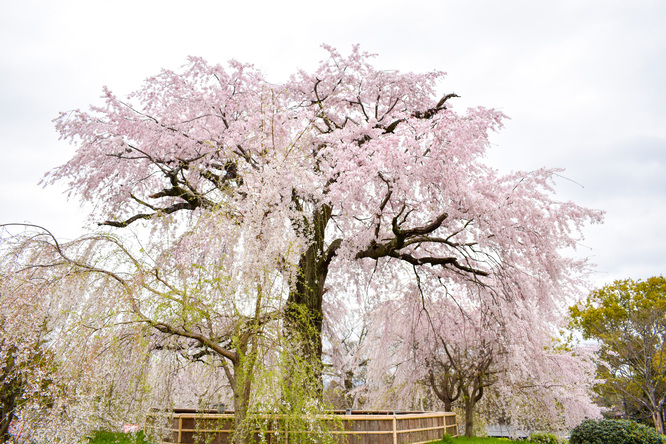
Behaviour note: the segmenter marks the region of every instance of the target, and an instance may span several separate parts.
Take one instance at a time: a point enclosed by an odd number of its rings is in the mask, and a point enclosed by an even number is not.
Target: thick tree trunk
[[[297,339],[301,343],[302,356],[312,362],[316,362],[321,357],[322,347],[321,334],[323,318],[322,314],[323,290],[324,279],[318,264],[321,253],[317,244],[311,244],[301,257],[299,261],[299,268],[297,280],[288,298],[287,322],[290,336]]]
[[[309,366],[314,373],[313,376],[320,386],[320,393],[322,388],[321,371],[323,310],[322,309],[324,289],[329,264],[333,254],[333,249],[326,250],[324,240],[326,226],[331,216],[331,207],[323,206],[315,211],[305,230],[310,241],[308,247],[300,257],[298,274],[290,292],[287,303],[286,324],[288,336],[298,344],[297,352],[302,360],[302,364]]]
[[[659,434],[664,435],[666,428],[666,419],[664,416],[664,411],[666,404],[666,396],[663,396],[660,400],[654,411],[653,416],[653,420],[655,424],[655,427]]]
[[[474,437],[474,408],[475,402],[472,398],[465,396],[465,437]]]
[[[244,444],[248,443],[250,439],[249,432],[251,429],[247,421],[247,408],[243,406],[242,400],[240,399],[234,394],[234,423],[233,444]]]
[[[664,420],[663,413],[660,409],[656,409],[653,413],[653,419],[656,431],[661,435],[665,434],[664,433]]]
[[[236,357],[233,361],[233,375],[227,374],[233,393],[234,409],[234,425],[233,444],[244,444],[252,442],[252,432],[255,428],[253,423],[248,416],[250,406],[253,384],[255,378],[256,350],[256,339],[258,328],[256,323],[252,331],[245,334],[240,335],[236,352]],[[261,295],[258,296],[255,317],[259,314],[261,302]]]
[[[465,413],[465,436],[470,437],[474,437],[474,410],[476,403],[481,400],[484,392],[484,372],[479,372],[475,376],[471,387],[464,387],[462,393],[464,401]]]
[[[14,418],[13,410],[6,413],[3,408],[1,419],[0,417],[0,443],[10,442],[11,437],[9,434],[9,428]]]
[[[451,412],[453,411],[452,406],[452,402],[447,400],[445,401],[444,402],[444,411],[447,412]]]
[[[252,384],[253,375],[251,369],[248,373],[248,368],[244,368],[240,360],[234,364],[234,375],[235,375],[233,391],[234,409],[234,425],[233,444],[245,444],[251,442],[251,432],[254,428],[248,419],[248,414]]]

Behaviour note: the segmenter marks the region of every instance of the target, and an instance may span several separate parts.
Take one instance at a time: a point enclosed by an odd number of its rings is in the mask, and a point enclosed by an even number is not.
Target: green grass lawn
[[[148,444],[148,441],[145,440],[142,431],[135,435],[133,434],[129,434],[106,432],[97,432],[90,440],[90,444]],[[451,444],[505,444],[525,442],[526,441],[514,441],[504,438],[475,438],[460,437],[451,439]],[[435,441],[430,444],[436,444],[445,443],[448,441]]]
[[[100,431],[95,433],[90,439],[90,444],[149,444],[149,441],[146,440],[142,431],[136,434],[126,434]]]

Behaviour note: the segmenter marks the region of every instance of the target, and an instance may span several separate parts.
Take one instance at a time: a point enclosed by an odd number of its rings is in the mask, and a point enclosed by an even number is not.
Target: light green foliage
[[[663,421],[660,415],[666,404],[666,279],[662,276],[649,278],[645,281],[621,280],[592,292],[588,298],[581,305],[570,308],[571,326],[582,333],[584,338],[599,342],[598,361],[598,378],[604,381],[594,388],[608,404],[622,404],[618,401],[629,402],[639,408],[648,409],[654,417],[655,428],[663,431]],[[626,413],[626,408],[622,408],[622,414]]]
[[[290,342],[278,337],[279,350],[270,350],[267,356],[262,357],[261,361],[268,361],[271,365],[256,367],[253,376],[256,391],[251,403],[246,419],[236,431],[249,430],[259,430],[260,439],[267,440],[269,430],[278,431],[276,436],[283,437],[293,444],[320,443],[324,444],[337,442],[329,430],[340,429],[340,418],[335,415],[328,417],[323,414],[332,408],[320,400],[321,386],[318,379],[321,369],[318,365],[318,361],[308,361],[294,348],[302,346],[302,341]]]
[[[555,435],[547,433],[545,434],[538,433],[531,435],[528,442],[535,444],[563,444],[565,441],[561,438]]]
[[[611,345],[620,334],[626,333],[635,335],[642,332],[639,323],[646,324],[658,321],[656,314],[666,312],[666,280],[662,276],[650,278],[646,281],[634,281],[630,279],[615,282],[600,289],[593,291],[585,302],[580,306],[571,307],[570,311],[573,321],[573,325],[581,331],[586,339],[598,339],[606,345]]]

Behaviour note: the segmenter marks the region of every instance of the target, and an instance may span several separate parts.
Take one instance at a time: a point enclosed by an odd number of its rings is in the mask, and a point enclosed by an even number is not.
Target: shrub
[[[586,420],[574,429],[571,434],[570,441],[571,444],[663,444],[662,439],[654,429],[628,420]]]
[[[442,444],[453,444],[454,440],[453,439],[450,435],[446,434],[445,433],[441,441]]]
[[[555,435],[551,434],[534,434],[530,436],[528,443],[529,442],[535,444],[562,444],[565,442],[561,438]]]

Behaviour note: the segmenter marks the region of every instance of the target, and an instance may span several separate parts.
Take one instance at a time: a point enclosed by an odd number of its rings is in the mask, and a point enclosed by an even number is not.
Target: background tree
[[[664,408],[666,404],[666,279],[661,276],[650,278],[644,281],[620,280],[592,292],[584,303],[570,308],[572,327],[580,331],[585,339],[591,339],[599,342],[598,361],[598,375],[603,382],[596,387],[602,396],[613,397],[650,410],[655,428],[659,433],[664,434]]]
[[[45,344],[45,339],[48,333],[48,313],[38,299],[33,298],[35,288],[28,288],[31,283],[20,281],[4,273],[0,277],[0,443],[10,440],[10,428],[17,417],[21,417],[20,411],[29,405],[32,409],[41,410],[50,403],[49,390],[55,370],[55,365]]]
[[[634,396],[628,399],[626,395],[613,390],[608,390],[604,384],[598,384],[592,388],[595,395],[594,400],[603,410],[602,414],[607,419],[628,419],[652,427],[654,426],[654,421],[650,409],[645,406],[645,403],[636,403],[631,400],[643,396],[637,386],[632,387],[635,392]],[[598,381],[603,379],[598,371],[597,376]]]
[[[586,348],[564,349],[550,339],[543,342],[539,349],[527,348],[525,355],[525,360],[510,368],[486,392],[480,411],[482,417],[496,424],[511,425],[518,429],[559,431],[565,433],[587,418],[598,418],[602,415],[599,408],[592,400],[592,387],[595,379],[594,366],[590,350]]]
[[[558,293],[569,294],[579,285],[585,263],[569,260],[560,252],[575,245],[585,222],[599,222],[602,214],[553,199],[554,169],[501,175],[482,162],[490,132],[501,127],[502,113],[478,107],[459,114],[450,107],[455,94],[437,94],[441,72],[418,74],[375,69],[370,56],[355,47],[347,58],[327,47],[329,55],[312,74],[300,71],[284,84],[270,83],[251,66],[231,61],[229,71],[194,57],[181,72],[163,71],[123,101],[105,89],[104,103],[86,112],[61,113],[56,126],[62,137],[78,145],[71,160],[51,173],[46,182],[65,181],[71,193],[93,204],[92,219],[107,227],[127,227],[142,220],[165,235],[151,238],[166,251],[175,234],[186,231],[201,218],[212,224],[217,217],[238,228],[225,238],[230,246],[258,258],[258,251],[243,246],[250,240],[279,237],[297,256],[295,269],[275,263],[275,271],[288,270],[283,278],[288,284],[285,325],[302,341],[300,353],[305,361],[321,361],[325,301],[348,296],[350,287],[337,285],[356,273],[383,284],[399,275],[416,282],[427,292],[448,285],[484,289],[480,304],[527,298],[548,311]]]
[[[416,288],[410,293],[378,306],[374,313],[370,339],[365,347],[370,356],[368,367],[369,389],[373,394],[371,399],[377,406],[408,409],[419,408],[423,398],[439,399],[440,403],[432,407],[461,411],[465,420],[465,435],[475,435],[475,419],[479,414],[489,421],[505,421],[517,426],[546,427],[552,430],[573,427],[585,418],[599,416],[598,408],[591,401],[589,391],[594,374],[592,362],[584,351],[572,351],[554,348],[553,339],[565,314],[561,311],[547,314],[525,300],[514,300],[513,310],[496,310],[497,306],[483,306],[475,303],[476,297],[450,287],[448,293],[422,293]]]
[[[4,439],[10,434],[19,442],[74,442],[100,426],[117,425],[117,421],[126,421],[134,416],[126,409],[139,395],[135,389],[136,363],[141,361],[141,346],[134,341],[135,332],[125,327],[108,335],[104,329],[92,330],[81,317],[82,300],[91,295],[85,288],[81,274],[63,262],[44,268],[34,255],[36,251],[30,247],[36,239],[27,234],[16,237],[8,234],[2,226],[0,247],[0,348],[2,387],[3,427]],[[95,315],[96,322],[103,323],[111,313]]]
[[[485,314],[472,311],[461,313],[457,322],[446,322],[446,325],[438,325],[436,331],[435,345],[427,355],[426,360],[428,367],[428,383],[435,394],[444,405],[446,411],[452,411],[453,402],[458,401],[465,415],[465,436],[474,437],[474,423],[475,407],[482,399],[487,388],[497,383],[498,373],[502,371],[504,348],[500,335],[495,336],[486,334],[494,329],[487,322]],[[445,338],[440,332],[449,331]],[[453,306],[448,310],[456,310]],[[453,337],[457,332],[459,337]]]
[[[83,362],[91,366],[107,360],[104,369],[116,368],[119,361],[145,376],[151,369],[149,354],[157,356],[157,361],[163,361],[171,355],[180,360],[203,363],[224,373],[231,389],[236,425],[235,442],[246,442],[244,427],[248,426],[247,416],[254,394],[255,375],[266,362],[269,345],[279,354],[280,345],[275,337],[283,301],[279,296],[283,295],[281,275],[276,279],[273,265],[264,268],[263,261],[274,257],[268,250],[271,244],[266,236],[262,240],[263,257],[237,256],[225,246],[223,236],[216,235],[215,229],[223,228],[228,235],[229,228],[213,224],[205,224],[206,234],[197,233],[196,227],[181,236],[171,250],[153,255],[148,251],[134,253],[116,238],[99,234],[60,244],[47,230],[39,229],[6,240],[12,247],[8,256],[13,258],[12,267],[16,273],[46,279],[55,284],[45,287],[45,293],[54,301],[69,300],[68,312],[73,314],[69,323],[88,333],[85,349],[102,349],[93,355],[73,360],[81,367]],[[132,354],[133,362],[124,361],[118,351],[128,337],[134,346],[145,351],[143,359]],[[120,374],[111,374],[99,385],[110,391],[123,389],[131,393]],[[287,268],[289,258],[280,245],[281,267]],[[167,402],[173,397],[166,395],[158,406],[173,407]],[[211,258],[202,247],[203,241],[213,252]],[[243,244],[250,249],[252,238]],[[111,391],[104,399],[113,398]]]
[[[365,349],[365,343],[370,331],[369,321],[371,308],[370,302],[359,298],[353,307],[335,306],[336,302],[341,305],[339,301],[331,301],[327,306],[325,332],[330,344],[325,350],[325,373],[329,381],[325,395],[335,408],[345,410],[349,408],[360,410],[366,406],[367,395],[363,393],[366,386],[369,357]]]

